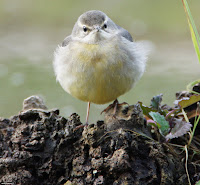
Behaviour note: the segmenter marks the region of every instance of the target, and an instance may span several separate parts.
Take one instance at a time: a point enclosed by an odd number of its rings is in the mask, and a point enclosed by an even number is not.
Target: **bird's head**
[[[96,44],[107,39],[112,37],[116,32],[117,31],[117,27],[115,23],[104,13],[100,11],[94,10],[90,11],[89,11],[81,15],[78,19],[72,31],[72,37],[82,42],[88,43],[91,44]]]

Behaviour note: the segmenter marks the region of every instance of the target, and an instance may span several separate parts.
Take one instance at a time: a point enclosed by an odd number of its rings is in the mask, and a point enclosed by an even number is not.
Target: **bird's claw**
[[[116,114],[119,107],[125,105],[129,105],[129,104],[125,102],[121,103],[119,103],[117,99],[105,109],[101,112],[101,114],[105,112],[108,112],[112,107],[114,109],[114,113],[113,116],[116,117]]]

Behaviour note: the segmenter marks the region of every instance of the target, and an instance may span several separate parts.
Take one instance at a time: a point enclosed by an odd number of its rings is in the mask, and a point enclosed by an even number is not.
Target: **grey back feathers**
[[[133,41],[131,34],[125,29],[121,27],[116,24],[116,25],[119,30],[119,34],[123,37],[130,41],[130,42],[134,42]]]

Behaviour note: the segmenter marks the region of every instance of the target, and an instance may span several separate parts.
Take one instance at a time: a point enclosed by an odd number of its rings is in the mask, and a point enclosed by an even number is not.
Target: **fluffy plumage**
[[[117,25],[104,13],[100,11],[92,10],[94,11],[89,11],[80,16],[77,21],[70,36],[66,37],[61,46],[56,49],[54,56],[54,60],[53,64],[55,73],[57,78],[64,90],[73,96],[81,100],[98,104],[103,104],[114,100],[131,89],[144,73],[146,60],[147,59],[146,54],[141,45],[133,41],[129,32]]]

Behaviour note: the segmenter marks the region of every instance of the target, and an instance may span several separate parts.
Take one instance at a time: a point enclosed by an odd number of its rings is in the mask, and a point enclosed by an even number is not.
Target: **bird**
[[[57,80],[65,91],[77,99],[88,102],[86,118],[86,125],[88,125],[90,107],[91,103],[98,104],[105,104],[114,101],[114,103],[110,105],[115,107],[119,104],[117,98],[130,90],[142,76],[145,70],[147,57],[142,45],[134,41],[130,33],[125,29],[114,23],[104,12],[97,10],[91,10],[80,15],[72,30],[72,34],[65,38],[61,45],[58,45],[54,53],[53,66],[55,74]]]

